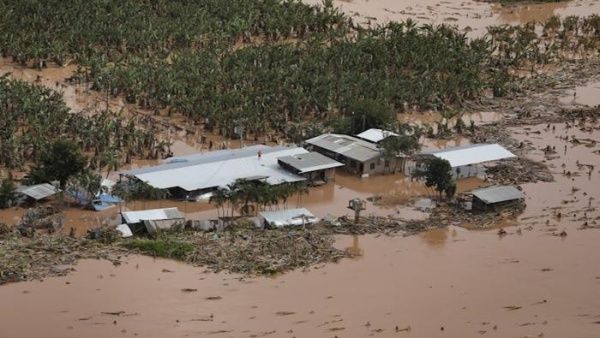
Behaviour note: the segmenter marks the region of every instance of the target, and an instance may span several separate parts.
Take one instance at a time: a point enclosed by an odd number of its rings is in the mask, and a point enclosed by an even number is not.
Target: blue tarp
[[[105,194],[107,193],[103,193],[99,195],[98,194],[97,199],[100,201],[104,203],[121,203],[122,201],[123,200],[118,197],[113,195]]]

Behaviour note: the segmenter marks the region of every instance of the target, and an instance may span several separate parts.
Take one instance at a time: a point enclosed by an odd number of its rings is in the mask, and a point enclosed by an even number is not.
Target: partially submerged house
[[[427,160],[434,158],[440,158],[448,161],[453,169],[454,178],[458,179],[476,176],[485,172],[484,168],[480,164],[517,157],[499,144],[474,144],[461,147],[450,148],[442,150],[428,151],[422,153],[416,156],[416,162],[407,169],[411,172],[417,168],[424,166]]]
[[[392,136],[399,136],[399,134],[389,131],[376,128],[371,128],[355,136],[359,138],[372,143],[378,144],[385,139]]]
[[[278,158],[278,162],[280,166],[293,173],[307,179],[311,185],[318,185],[326,183],[334,178],[335,172],[335,168],[345,166],[343,164],[317,152],[309,152],[300,154],[286,156]]]
[[[126,177],[137,179],[157,189],[166,189],[175,197],[190,199],[202,195],[219,188],[223,188],[239,179],[244,179],[252,181],[260,181],[272,185],[305,181],[306,178],[282,168],[278,162],[279,158],[303,154],[307,154],[308,150],[298,147],[287,147],[283,146],[273,147],[261,145],[231,150],[224,150],[169,159],[167,163],[161,165],[132,170],[122,173]]]
[[[145,228],[148,233],[156,233],[158,230],[165,229],[181,228],[184,226],[185,218],[177,208],[164,208],[162,209],[155,209],[135,211],[129,211],[121,213],[123,223],[127,224],[131,229],[133,233],[139,232]]]
[[[304,208],[300,208],[296,209],[289,209],[276,211],[262,212],[259,213],[259,219],[263,226],[277,227],[292,226],[299,226],[312,224],[317,223],[319,219],[313,215],[310,211]]]
[[[384,158],[383,153],[377,145],[355,137],[338,134],[324,134],[305,141],[306,147],[345,164],[345,169],[363,177],[367,177],[374,174],[391,173],[402,171],[404,164],[405,156],[398,156],[391,158]]]
[[[524,194],[518,189],[512,186],[494,186],[475,190],[471,192],[473,196],[471,209],[475,210],[487,210],[508,205],[524,199]]]
[[[22,186],[17,188],[17,193],[21,194],[24,198],[35,202],[46,199],[60,192],[61,190],[51,184],[47,183],[42,183],[44,184],[40,184],[29,186]]]

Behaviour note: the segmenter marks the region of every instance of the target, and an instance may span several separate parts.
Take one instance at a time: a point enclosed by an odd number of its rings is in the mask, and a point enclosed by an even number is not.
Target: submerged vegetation
[[[12,169],[20,169],[29,163],[43,162],[43,158],[49,151],[53,141],[60,138],[72,140],[83,153],[91,154],[89,165],[91,169],[114,168],[134,157],[151,158],[168,151],[164,141],[158,140],[153,130],[138,128],[134,118],[127,118],[107,110],[90,117],[84,113],[72,113],[66,106],[60,93],[41,86],[10,79],[6,76],[0,76],[0,165]]]
[[[396,112],[424,109],[444,110],[462,105],[469,100],[476,100],[489,92],[501,97],[512,90],[511,79],[521,68],[547,64],[564,56],[598,51],[600,31],[600,16],[553,18],[543,24],[543,33],[538,35],[537,24],[490,27],[486,36],[471,40],[456,28],[448,26],[417,25],[411,20],[374,27],[359,27],[333,7],[331,0],[320,6],[310,6],[294,0],[180,2],[176,1],[71,1],[11,0],[0,3],[0,54],[26,66],[42,68],[53,62],[62,66],[73,61],[79,66],[70,81],[89,84],[93,89],[117,96],[146,109],[181,114],[209,129],[215,128],[231,137],[236,127],[244,126],[248,135],[280,134],[295,139],[295,122],[320,121],[334,129],[355,132],[366,126],[381,127],[394,118]],[[152,148],[155,141],[142,136],[146,147]],[[380,115],[364,114],[376,110]]]
[[[490,64],[491,50],[484,39],[468,40],[462,32],[447,26],[418,26],[411,21],[366,29],[354,26],[351,19],[344,16],[327,1],[320,7],[312,7],[296,1],[207,1],[188,3],[173,1],[76,1],[68,4],[58,1],[5,1],[0,7],[0,53],[22,64],[42,68],[52,61],[62,65],[72,61],[80,65],[72,81],[90,82],[93,89],[124,96],[128,101],[150,109],[166,109],[230,134],[236,126],[243,125],[256,135],[271,131],[285,134],[289,123],[311,119],[328,120],[344,115],[352,116],[354,107],[362,107],[374,101],[394,111],[417,108],[440,108],[446,105],[459,105],[465,100],[474,99],[503,80]]]

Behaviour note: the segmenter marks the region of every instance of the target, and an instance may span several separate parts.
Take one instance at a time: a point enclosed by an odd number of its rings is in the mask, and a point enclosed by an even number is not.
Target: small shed
[[[399,136],[399,134],[389,131],[376,128],[371,128],[355,136],[359,138],[367,141],[373,143],[378,143],[391,136]]]
[[[61,190],[52,185],[48,183],[44,183],[36,185],[28,186],[22,186],[17,188],[17,192],[23,195],[36,201],[42,200],[46,198],[50,197],[60,192]]]
[[[473,196],[472,205],[472,209],[477,210],[486,210],[500,206],[509,204],[524,199],[524,194],[518,189],[512,186],[495,186],[491,187],[478,189],[471,192]]]
[[[165,230],[183,227],[185,220],[185,218],[177,208],[166,208],[162,209],[155,209],[136,211],[122,212],[122,221],[131,227],[134,233],[142,229],[142,225],[151,234],[156,232],[159,230]]]
[[[265,226],[283,227],[286,226],[300,226],[304,225],[313,224],[319,221],[319,219],[313,215],[310,211],[304,208],[300,208],[296,209],[290,209],[277,211],[267,212],[260,212],[259,215],[262,222]]]
[[[321,182],[325,183],[334,178],[334,168],[344,166],[344,164],[328,157],[317,152],[309,152],[309,153],[287,156],[278,158],[279,165],[287,170],[304,177],[312,184],[317,184]]]

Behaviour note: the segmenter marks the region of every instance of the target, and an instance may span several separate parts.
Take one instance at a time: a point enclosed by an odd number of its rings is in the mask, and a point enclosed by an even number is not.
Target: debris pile
[[[367,217],[361,217],[358,224],[354,223],[353,219],[343,216],[338,219],[341,225],[337,226],[325,225],[329,231],[335,234],[342,234],[355,235],[379,233],[389,235],[401,232],[405,235],[412,235],[429,229],[436,226],[426,220],[424,221],[418,221],[412,220],[408,221],[389,217],[379,217],[375,216]]]
[[[490,167],[486,167],[486,174],[491,181],[505,185],[517,185],[525,183],[535,183],[539,181],[548,182],[552,182],[554,179],[552,174],[546,165],[540,162],[536,162],[526,158],[516,158],[514,159],[507,160]]]
[[[507,204],[489,211],[471,211],[467,210],[459,203],[450,203],[441,205],[435,209],[427,221],[433,224],[437,224],[441,227],[453,225],[469,228],[486,229],[494,228],[499,224],[506,224],[507,221],[516,220],[516,217],[522,213],[525,209],[525,203],[522,201],[515,201],[515,202]]]
[[[43,229],[49,232],[56,232],[61,229],[64,223],[64,215],[59,210],[52,206],[47,205],[43,206],[28,209],[22,217],[21,221],[17,227],[23,235],[32,235],[35,230],[39,229]]]
[[[75,239],[59,234],[52,234],[38,233],[32,238],[24,237],[18,232],[10,232],[0,239],[0,285],[6,283],[27,280],[39,279],[51,276],[63,276],[72,271],[72,267],[78,260],[87,258],[94,259],[104,258],[118,265],[118,259],[125,251],[118,247],[102,245],[101,243],[84,239]]]
[[[322,263],[336,261],[349,255],[347,252],[337,249],[333,245],[335,240],[332,234],[321,226],[266,230],[258,229],[254,225],[236,224],[221,232],[202,232],[186,231],[162,233],[153,239],[135,239],[125,246],[142,253],[178,259],[195,265],[206,266],[214,271],[227,271],[251,275],[280,273],[297,268]]]

